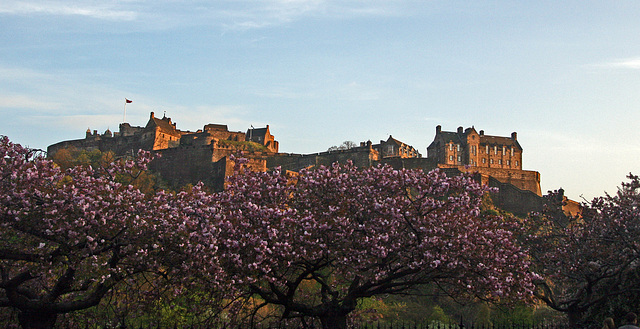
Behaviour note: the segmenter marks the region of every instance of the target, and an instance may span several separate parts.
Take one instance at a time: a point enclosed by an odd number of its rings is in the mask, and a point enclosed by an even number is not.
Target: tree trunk
[[[329,311],[321,316],[320,319],[323,329],[347,329],[347,313],[333,311]]]
[[[56,313],[52,313],[44,312],[36,310],[32,310],[28,311],[21,311],[18,316],[19,321],[20,325],[23,329],[50,329],[54,327],[56,321],[57,315]]]
[[[569,309],[567,313],[568,318],[570,327],[573,328],[577,328],[581,322],[582,320],[582,312],[574,309]]]

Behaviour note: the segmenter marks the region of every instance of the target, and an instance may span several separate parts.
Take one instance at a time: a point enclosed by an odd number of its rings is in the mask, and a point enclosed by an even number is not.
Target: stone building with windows
[[[386,141],[380,140],[379,144],[372,145],[372,148],[379,153],[379,157],[382,159],[389,158],[420,158],[421,154],[412,146],[398,140],[394,138],[390,135]]]
[[[486,135],[482,129],[478,133],[474,127],[468,128],[458,127],[456,132],[444,131],[438,124],[434,139],[427,149],[427,158],[437,163],[439,168],[455,168],[463,172],[477,172],[483,176],[483,182],[488,183],[490,178],[496,179],[498,182],[510,184],[520,189],[530,191],[541,197],[540,176],[539,172],[523,170],[522,161],[523,150],[517,139],[517,133],[513,132],[510,137]]]
[[[485,135],[483,130],[477,132],[474,127],[464,129],[459,126],[456,132],[442,131],[441,126],[439,124],[436,128],[436,135],[433,141],[427,148],[428,157],[436,160],[439,164],[443,164],[457,166],[468,166],[488,168],[511,169],[522,169],[522,148],[517,140],[517,133],[513,132],[510,137],[506,137]]]

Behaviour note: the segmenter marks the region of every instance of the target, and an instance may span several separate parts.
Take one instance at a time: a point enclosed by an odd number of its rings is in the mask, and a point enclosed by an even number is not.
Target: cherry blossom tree
[[[547,213],[530,217],[525,225],[529,228],[527,242],[534,260],[535,268],[544,278],[536,282],[535,295],[552,308],[567,314],[571,325],[580,325],[593,318],[599,322],[602,318],[617,315],[621,316],[628,311],[636,311],[632,302],[638,303],[637,297],[640,289],[640,181],[636,175],[629,175],[629,182],[623,183],[618,193],[596,198],[584,205],[580,216],[573,218],[564,216],[560,210],[561,200],[556,192],[550,195],[550,207]],[[621,296],[625,298],[623,306],[614,304]]]
[[[22,328],[45,328],[53,326],[58,315],[95,306],[117,284],[139,273],[166,270],[166,266],[161,267],[156,260],[169,255],[161,237],[170,235],[165,231],[166,227],[154,214],[156,206],[135,187],[115,182],[114,177],[143,170],[151,158],[143,152],[135,161],[114,162],[99,172],[88,166],[79,166],[62,171],[52,162],[38,155],[33,151],[13,143],[5,136],[0,141],[0,308],[12,308],[19,311],[19,320]]]
[[[263,301],[262,305],[276,305],[281,307],[281,318],[311,317],[319,319],[324,328],[346,328],[348,315],[362,298],[385,294],[405,293],[421,284],[433,284],[453,295],[472,294],[483,299],[494,300],[508,297],[525,298],[531,294],[533,288],[527,253],[517,245],[512,233],[518,224],[499,217],[482,217],[478,207],[486,190],[468,176],[449,178],[439,171],[397,170],[387,166],[359,169],[350,164],[334,166],[302,171],[298,175],[289,176],[279,170],[264,173],[246,172],[231,177],[224,192],[216,195],[220,206],[212,217],[215,234],[198,235],[192,244],[204,246],[216,245],[217,258],[214,267],[221,267],[228,283],[238,291]],[[193,256],[194,261],[208,254],[197,251]],[[205,259],[200,267],[211,266],[210,259]]]

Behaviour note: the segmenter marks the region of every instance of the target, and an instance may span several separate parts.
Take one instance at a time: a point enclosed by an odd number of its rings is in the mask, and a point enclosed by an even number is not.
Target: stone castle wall
[[[154,152],[160,156],[156,158],[150,163],[150,169],[160,174],[163,179],[172,187],[178,189],[188,184],[195,184],[198,182],[202,182],[213,190],[219,191],[223,189],[225,178],[234,172],[234,162],[230,160],[230,156],[234,154],[238,157],[237,150],[230,148],[219,148],[210,143],[209,145],[196,145],[167,149]],[[249,157],[247,166],[254,171],[266,171],[266,153],[257,152]]]
[[[64,141],[51,145],[47,149],[48,156],[51,156],[61,149],[71,149],[73,148],[81,150],[99,150],[103,152],[113,151],[116,155],[136,155],[139,149],[151,150],[154,144],[153,138],[149,139],[142,139],[137,136],[120,136],[117,138],[103,138],[99,136],[89,138],[74,140]]]
[[[488,186],[499,189],[497,193],[491,193],[491,198],[495,206],[501,209],[504,209],[516,215],[525,216],[530,212],[539,212],[543,210],[544,200],[541,196],[528,190],[521,189],[514,185],[502,182],[494,177],[488,176]]]
[[[456,168],[462,172],[477,172],[483,175],[492,177],[503,183],[510,184],[521,190],[525,190],[530,191],[538,196],[542,196],[540,184],[540,176],[539,172],[533,171],[513,169],[492,168],[460,166],[440,165],[441,168]]]
[[[378,152],[366,146],[364,147],[358,147],[346,150],[340,150],[323,152],[311,154],[292,154],[278,153],[268,157],[266,163],[267,168],[271,168],[280,167],[284,170],[295,171],[306,168],[323,165],[328,166],[335,162],[344,163],[351,161],[358,167],[367,167],[373,165],[378,159]]]

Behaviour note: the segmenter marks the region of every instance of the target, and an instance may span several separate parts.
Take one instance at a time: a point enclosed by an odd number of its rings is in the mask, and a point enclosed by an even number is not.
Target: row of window
[[[505,163],[507,166],[511,166],[511,161],[506,159]],[[457,158],[457,162],[460,163],[462,162],[462,156],[458,156]],[[454,157],[455,156],[451,155],[449,157],[449,161],[452,162],[454,161]],[[472,158],[470,161],[470,165],[476,165],[475,161]],[[488,163],[486,158],[482,158],[482,163],[484,164]],[[502,159],[498,159],[498,164],[500,165],[504,164]],[[489,163],[491,164],[495,164],[495,163],[494,159],[489,159]],[[516,167],[519,165],[519,161],[516,160],[515,163],[514,163]]]
[[[501,149],[502,155],[506,155],[507,153],[507,147],[502,145]],[[471,153],[476,156],[476,147],[475,145],[471,145]],[[498,146],[494,144],[493,149],[493,153],[497,155],[498,153]],[[485,145],[485,154],[489,154],[490,152],[490,147],[489,145]],[[509,151],[511,156],[514,156],[515,151],[513,147],[509,147]],[[456,151],[459,152],[461,151],[461,145],[459,144],[455,144],[456,146]],[[454,150],[454,144],[450,142],[449,146],[449,150],[452,151]]]

